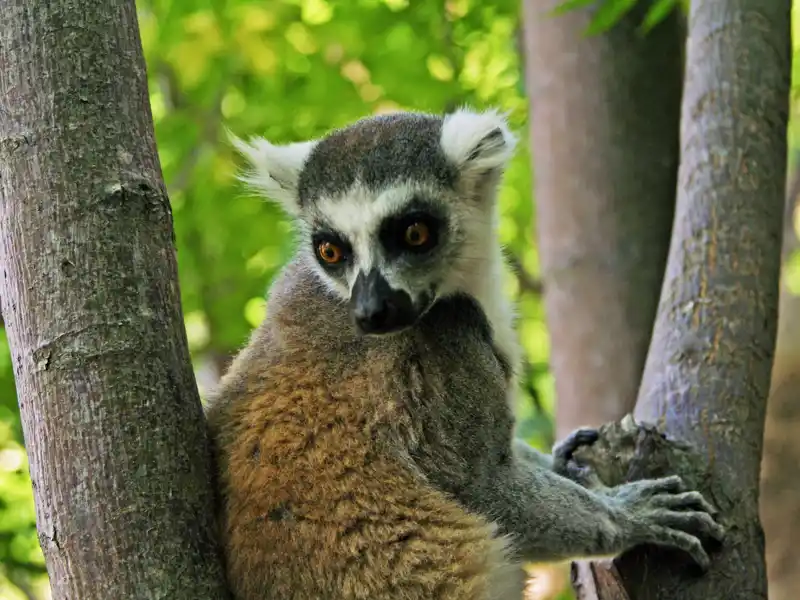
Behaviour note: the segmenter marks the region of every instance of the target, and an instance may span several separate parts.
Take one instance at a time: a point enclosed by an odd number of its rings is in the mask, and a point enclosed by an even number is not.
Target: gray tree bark
[[[796,600],[800,586],[800,571],[797,567],[797,540],[800,535],[800,482],[796,477],[797,466],[800,461],[800,439],[797,434],[800,424],[800,295],[793,294],[784,282],[780,294],[778,329],[769,400],[767,405],[761,478],[760,513],[766,537],[766,553],[770,600]],[[800,249],[800,242],[793,226],[793,215],[800,197],[800,170],[796,161],[790,192],[787,196],[784,233],[784,262]]]
[[[550,13],[562,0],[525,0],[524,7],[527,87],[531,105],[530,117],[536,205],[536,232],[542,272],[546,318],[551,338],[551,364],[557,395],[556,421],[559,437],[579,426],[619,419],[634,406],[648,347],[667,255],[675,201],[682,78],[684,26],[676,11],[644,38],[636,32],[649,2],[643,2],[606,34],[584,37],[593,10],[578,10],[554,17]]]
[[[214,531],[210,460],[203,416],[191,368],[181,313],[171,213],[156,150],[134,0],[48,0],[0,0],[0,297],[11,350],[36,504],[37,524],[55,600],[214,599],[227,597]]]
[[[759,476],[765,413],[776,334],[781,246],[787,156],[786,139],[791,61],[790,26],[791,1],[731,0],[715,2],[692,2],[687,49],[687,62],[681,125],[681,161],[674,232],[656,322],[635,413],[637,419],[659,423],[671,437],[693,445],[708,464],[708,477],[694,480],[717,506],[729,533],[708,574],[698,578],[680,557],[655,550],[639,549],[616,561],[620,576],[631,599],[686,600],[760,600],[767,597],[763,534],[758,515]]]

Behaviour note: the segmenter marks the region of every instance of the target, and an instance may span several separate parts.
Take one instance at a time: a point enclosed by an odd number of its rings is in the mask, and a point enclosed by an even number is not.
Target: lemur
[[[207,415],[219,470],[220,524],[230,584],[237,600],[520,600],[524,590],[522,563],[616,555],[642,542],[682,548],[704,569],[710,563],[700,538],[721,539],[724,531],[712,516],[712,508],[699,492],[685,490],[679,476],[640,481],[608,489],[587,489],[564,475],[572,450],[597,438],[594,429],[578,430],[547,456],[515,438],[513,404],[520,353],[516,342],[513,307],[501,290],[503,258],[497,231],[497,191],[516,141],[502,115],[464,109],[442,116],[408,112],[368,117],[313,141],[277,146],[263,139],[233,141],[251,165],[243,180],[283,206],[297,227],[298,250],[269,290],[266,316],[210,398]]]

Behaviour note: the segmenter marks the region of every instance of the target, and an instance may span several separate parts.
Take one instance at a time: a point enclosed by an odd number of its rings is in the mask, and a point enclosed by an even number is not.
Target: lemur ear
[[[300,174],[310,153],[318,141],[309,141],[276,146],[262,138],[255,138],[245,141],[228,132],[231,143],[248,160],[249,168],[238,178],[251,188],[264,194],[269,198],[280,203],[288,215],[297,216],[300,209],[298,193],[298,182]]]
[[[500,170],[505,166],[513,154],[517,139],[510,131],[505,118],[494,110],[480,113],[465,109],[461,109],[446,116],[443,123],[440,143],[446,157],[463,173],[471,172],[477,174]]]

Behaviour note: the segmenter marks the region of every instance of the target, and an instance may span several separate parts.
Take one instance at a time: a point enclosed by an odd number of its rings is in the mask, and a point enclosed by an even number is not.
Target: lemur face
[[[460,111],[444,117],[412,113],[400,113],[364,119],[315,141],[276,147],[261,139],[249,144],[233,140],[253,165],[253,172],[243,179],[281,202],[298,223],[302,250],[316,264],[322,283],[349,305],[354,326],[362,333],[376,335],[392,333],[411,327],[439,298],[457,292],[471,293],[469,282],[492,275],[488,267],[497,242],[495,232],[495,194],[502,170],[513,149],[514,141],[503,119],[496,114]]]
[[[410,182],[373,190],[356,185],[338,197],[322,197],[309,206],[303,217],[309,250],[319,266],[325,280],[336,293],[349,302],[354,323],[362,333],[377,334],[398,331],[414,324],[419,317],[427,311],[445,286],[464,242],[464,229],[457,211],[446,202],[447,191],[433,186],[420,186]]]

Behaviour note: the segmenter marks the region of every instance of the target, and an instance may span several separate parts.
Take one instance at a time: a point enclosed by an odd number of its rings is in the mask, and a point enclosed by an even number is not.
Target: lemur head
[[[327,287],[349,305],[353,322],[363,334],[393,333],[413,325],[440,297],[461,292],[480,298],[493,286],[498,286],[500,247],[495,232],[496,192],[505,166],[516,143],[504,119],[495,112],[479,113],[461,110],[443,117],[405,112],[366,118],[317,140],[278,146],[260,138],[246,142],[233,138],[234,144],[250,162],[251,170],[241,179],[282,205],[298,224],[302,252],[310,259]]]

